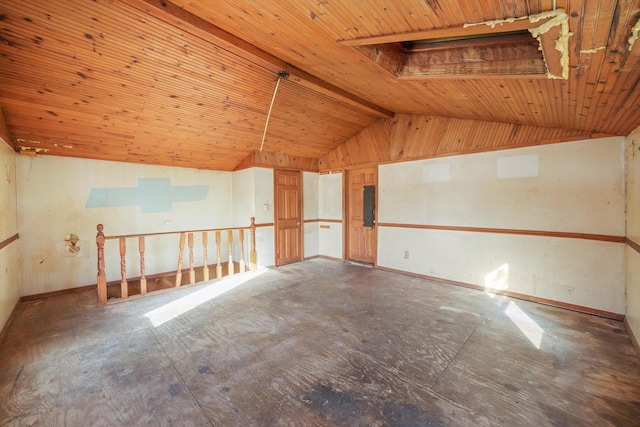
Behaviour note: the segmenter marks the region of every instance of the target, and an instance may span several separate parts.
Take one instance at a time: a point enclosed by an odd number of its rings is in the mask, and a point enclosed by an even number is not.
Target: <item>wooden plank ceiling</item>
[[[294,165],[297,157],[307,166],[331,155],[327,167],[346,164],[336,159],[346,140],[354,147],[353,139],[376,121],[370,132],[388,127],[393,114],[411,114],[412,122],[439,123],[427,117],[452,118],[466,123],[493,122],[495,126],[471,125],[464,137],[482,141],[503,123],[527,129],[527,141],[574,139],[582,135],[626,135],[640,124],[640,43],[630,44],[640,13],[640,0],[396,0],[387,2],[374,0],[276,0],[217,2],[202,0],[59,0],[0,0],[0,106],[15,150],[56,155],[223,170],[249,165],[256,159],[279,159],[281,164]],[[544,75],[446,75],[401,79],[353,46],[368,38],[412,40],[413,33],[463,35],[467,24],[534,15],[555,10],[564,8],[569,32],[566,78],[548,78]],[[392,138],[390,152],[378,160],[417,158],[443,152],[441,141],[412,143],[410,156],[398,154],[398,136]],[[274,156],[257,155],[278,75],[284,69],[290,76],[280,80],[263,148]],[[500,149],[509,146],[511,138],[500,136]],[[470,61],[470,51],[463,49],[458,55]],[[431,131],[416,132],[428,139]],[[512,145],[522,145],[524,140],[516,138]],[[446,69],[463,70],[460,64]],[[427,53],[419,61],[430,61]]]

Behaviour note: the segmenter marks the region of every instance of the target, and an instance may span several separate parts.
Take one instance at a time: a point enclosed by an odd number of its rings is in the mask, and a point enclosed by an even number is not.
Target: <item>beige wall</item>
[[[96,223],[104,224],[105,234],[110,235],[225,227],[232,225],[232,173],[148,165],[45,156],[31,157],[19,156],[17,164],[18,204],[18,228],[20,232],[20,248],[22,256],[21,295],[30,295],[93,284],[96,282]],[[176,265],[178,242],[160,240],[147,241],[147,274],[167,270],[167,265]],[[111,240],[106,244],[107,280],[117,280],[119,276],[117,241]],[[109,206],[97,207],[90,204],[90,199],[96,189],[109,189]],[[171,201],[183,196],[193,188],[206,189],[203,200]],[[130,256],[127,261],[128,271],[137,272],[137,246],[132,243],[126,250]],[[72,233],[79,235],[80,251],[76,254],[70,253],[64,238]],[[162,184],[157,188],[150,188],[145,196],[131,196],[131,189],[139,188],[143,183]],[[172,187],[179,187],[177,193],[162,186],[168,183]],[[197,235],[196,246],[201,244]]]
[[[255,217],[256,224],[274,224],[274,173],[272,168],[249,168],[233,172],[233,190],[230,196],[233,200],[233,213],[236,226],[243,226],[249,221],[251,217]],[[258,256],[258,264],[264,266],[273,266],[275,262],[274,227],[270,226],[256,228],[256,249]]]
[[[16,153],[0,138],[0,243],[18,233],[17,220],[16,187]],[[4,327],[20,297],[20,291],[19,286],[20,282],[19,269],[20,262],[19,251],[20,240],[17,240],[0,250],[0,331]]]
[[[387,222],[520,229],[617,235],[624,236],[624,167],[623,138],[604,138],[591,140],[399,163],[379,166],[379,222]]]
[[[303,256],[307,258],[319,255],[319,222],[314,221],[319,219],[319,174],[311,172],[303,172],[303,209],[304,213],[303,217],[305,221],[313,221],[304,223],[304,239],[303,237],[304,251]]]
[[[640,128],[638,128],[628,136],[626,142],[627,178],[627,214],[626,221],[627,227],[626,234],[627,238],[640,245]],[[640,342],[640,254],[630,247],[626,247],[626,319],[636,339]]]
[[[21,295],[29,295],[95,283],[95,224],[104,223],[107,234],[117,234],[241,225],[252,215],[258,223],[273,223],[273,169],[253,168],[232,173],[53,157],[18,157],[4,144],[2,154],[3,171],[17,168],[17,220],[1,222],[2,240],[20,230],[19,245],[14,244],[0,252],[2,265],[22,265]],[[632,148],[638,149],[639,131],[627,137],[628,193],[625,201],[624,138],[610,138],[384,165],[379,168],[378,222],[390,223],[524,229],[623,236],[625,232],[625,202],[629,205],[627,235],[640,243],[640,201],[633,176],[640,167]],[[640,255],[621,244],[574,239],[379,227],[378,266],[493,287],[617,313],[626,313],[634,331],[640,330]],[[172,186],[209,186],[206,200],[174,203],[170,211],[142,213],[140,206],[86,207],[92,188],[130,188],[138,186],[138,178],[169,178]],[[342,173],[324,174],[303,173],[305,219],[342,220]],[[343,231],[341,223],[322,221],[305,225],[305,257],[317,254],[338,258],[343,256]],[[273,226],[258,229],[259,264],[273,266]],[[1,288],[0,320],[7,317],[17,300],[17,285]],[[71,233],[80,235],[81,252],[74,256],[66,252],[64,237]],[[15,190],[2,185],[2,207],[16,205]],[[18,271],[7,270],[14,276],[2,279],[3,284],[18,283]],[[159,258],[158,263],[174,263],[173,254],[165,260]],[[107,273],[117,276],[118,266]],[[18,246],[24,258],[18,263]],[[118,258],[115,246],[109,255]]]
[[[384,165],[379,167],[379,222],[405,224],[517,229],[625,236],[624,138],[604,138],[600,139]],[[421,230],[392,227],[378,227],[378,265],[385,267],[500,289],[622,314],[624,310],[624,244],[571,238],[543,237],[456,231]],[[404,258],[405,251],[409,251],[409,258]]]
[[[378,262],[380,266],[482,286],[488,289],[503,290],[621,314],[624,312],[624,244],[612,243],[577,239],[555,238],[502,234],[430,230],[415,230],[403,228],[379,227]],[[404,251],[409,251],[409,259],[403,259]]]
[[[319,178],[319,215],[321,220],[343,220],[342,207],[342,196],[343,186],[342,181],[343,177],[341,172],[331,174],[322,174]],[[343,256],[343,228],[341,223],[324,221],[320,221],[319,243],[319,251],[320,255],[341,259]]]

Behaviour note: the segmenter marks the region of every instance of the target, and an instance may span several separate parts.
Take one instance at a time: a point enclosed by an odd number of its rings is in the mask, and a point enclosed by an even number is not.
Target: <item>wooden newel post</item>
[[[257,271],[257,255],[256,248],[255,229],[256,231],[255,217],[251,217],[251,221],[250,230],[251,234],[250,251],[250,271]]]
[[[107,285],[105,269],[104,248],[105,238],[103,232],[104,224],[97,224],[97,234],[96,238],[97,248],[97,285],[98,303],[101,305],[105,305],[107,300]]]

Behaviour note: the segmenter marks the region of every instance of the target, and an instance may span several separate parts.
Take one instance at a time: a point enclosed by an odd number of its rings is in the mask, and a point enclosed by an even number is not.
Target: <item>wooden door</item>
[[[274,170],[275,186],[275,229],[276,235],[275,239],[276,253],[275,260],[276,266],[301,261],[302,257],[302,199],[301,194],[302,190],[301,175],[299,171]]]
[[[374,264],[376,260],[376,247],[377,241],[375,224],[369,226],[365,225],[364,199],[365,187],[372,187],[375,192],[377,185],[377,167],[373,167],[351,170],[347,171],[347,189],[348,193],[347,198],[348,209],[347,222],[347,259]],[[375,207],[373,212],[375,218]]]

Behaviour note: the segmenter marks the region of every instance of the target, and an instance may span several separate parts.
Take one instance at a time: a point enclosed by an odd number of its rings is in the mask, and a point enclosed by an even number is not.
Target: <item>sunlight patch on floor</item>
[[[536,348],[540,349],[544,334],[544,330],[511,300],[504,311],[504,312],[510,319]]]
[[[264,273],[268,269],[260,268],[254,272],[248,272],[224,278],[206,285],[204,288],[162,306],[145,314],[155,328],[207,302],[212,300],[221,295]]]

